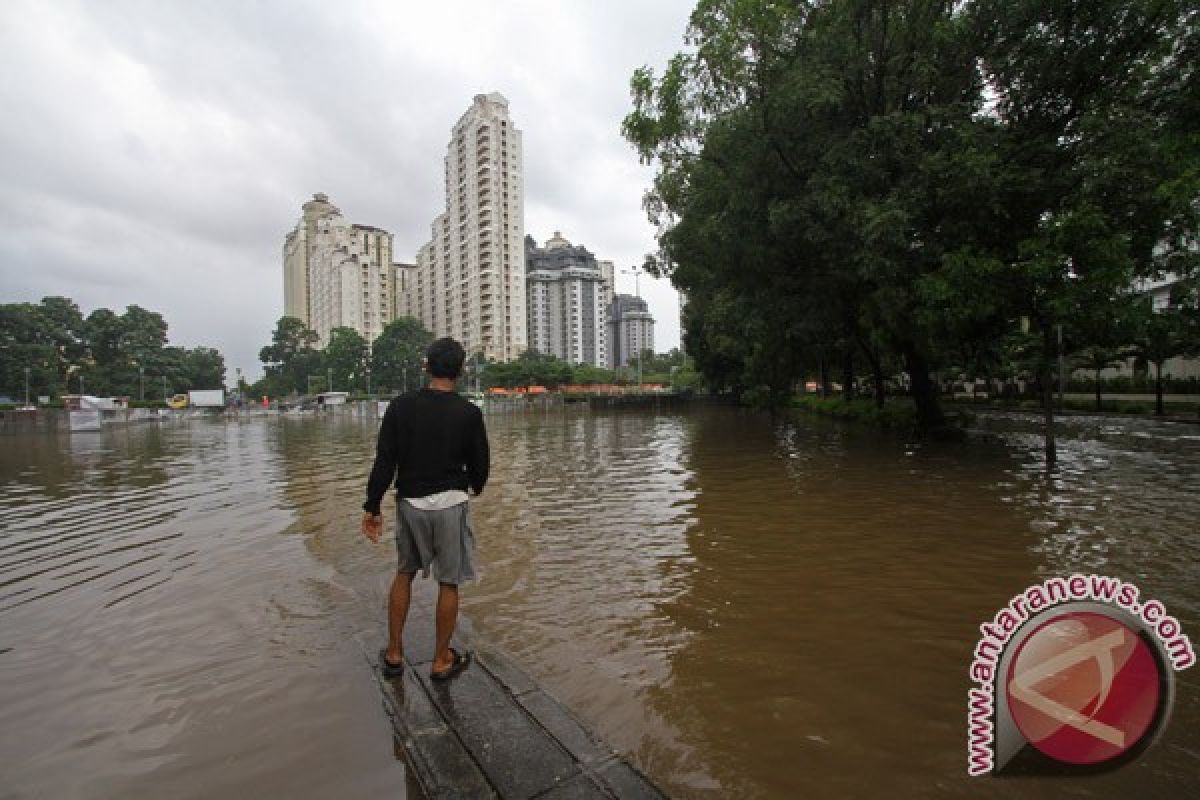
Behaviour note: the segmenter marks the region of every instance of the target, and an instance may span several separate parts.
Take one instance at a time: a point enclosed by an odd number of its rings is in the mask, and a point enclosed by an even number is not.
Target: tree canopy
[[[372,381],[374,385],[396,391],[414,388],[422,384],[422,364],[426,350],[434,340],[434,335],[413,317],[401,317],[390,322],[371,345],[371,365]]]
[[[66,297],[46,297],[39,303],[0,304],[0,388],[16,397],[24,397],[25,371],[28,367],[31,397],[41,395],[55,397],[80,391],[100,395],[124,395],[135,399],[160,400],[167,394],[195,388],[214,388],[224,386],[225,368],[223,356],[213,348],[202,347],[191,349],[168,345],[168,325],[161,314],[131,304],[121,315],[103,307],[93,311],[85,318],[76,304]]]
[[[690,18],[685,50],[672,58],[661,76],[643,67],[631,79],[633,107],[622,128],[644,161],[658,168],[644,204],[660,245],[646,265],[687,293],[684,338],[708,383],[779,403],[803,377],[839,370],[852,388],[856,358],[867,364],[879,388],[892,366],[907,372],[919,418],[927,428],[942,421],[933,370],[951,366],[1003,370],[1001,341],[1025,330],[1036,373],[1047,392],[1057,329],[1064,325],[1080,348],[1089,345],[1078,331],[1126,299],[1137,276],[1194,272],[1199,173],[1194,125],[1197,51],[1194,8],[1169,0],[972,0],[968,2],[701,0]]]

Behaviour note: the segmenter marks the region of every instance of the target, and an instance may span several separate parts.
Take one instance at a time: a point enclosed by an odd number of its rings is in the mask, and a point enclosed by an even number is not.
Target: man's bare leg
[[[440,583],[435,616],[436,643],[432,671],[441,672],[453,665],[454,658],[449,647],[450,641],[456,626],[459,604],[459,593],[457,585]]]
[[[386,652],[386,660],[395,666],[403,662],[403,652],[402,635],[411,599],[411,586],[415,573],[398,572],[394,578],[389,595],[388,617],[389,629],[388,646]]]

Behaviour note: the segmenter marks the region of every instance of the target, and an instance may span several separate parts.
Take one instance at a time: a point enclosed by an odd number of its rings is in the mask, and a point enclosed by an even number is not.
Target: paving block
[[[614,761],[596,770],[596,774],[599,778],[611,791],[614,796],[623,800],[665,800],[665,796],[639,772],[623,761]]]
[[[594,738],[575,717],[570,714],[564,707],[542,690],[534,690],[521,695],[517,699],[539,724],[549,732],[571,755],[574,759],[585,765],[597,764],[612,756],[612,751]]]
[[[450,730],[413,735],[407,738],[404,745],[408,761],[429,800],[468,800],[494,798],[496,794],[485,777],[465,750],[457,737]]]
[[[578,769],[568,752],[518,705],[515,700],[489,672],[474,664],[448,682],[434,682],[422,671],[419,679],[428,689],[432,700],[502,798],[517,800],[535,797],[571,777]]]

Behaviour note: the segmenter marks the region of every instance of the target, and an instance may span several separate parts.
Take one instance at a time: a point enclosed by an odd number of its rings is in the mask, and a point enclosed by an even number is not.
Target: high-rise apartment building
[[[349,223],[326,195],[318,193],[303,206],[302,215],[295,228],[286,236],[283,248],[285,314],[300,319],[318,334],[320,347],[328,343],[330,331],[337,327],[353,328],[369,341],[373,341],[396,315],[395,267],[392,260],[393,236],[388,232],[372,226]]]
[[[415,294],[413,290],[416,284],[416,264],[396,262],[394,266],[394,274],[396,317],[418,317],[415,305]]]
[[[400,305],[438,336],[452,336],[462,343],[469,354],[481,352],[490,359],[506,361],[514,358],[527,348],[521,132],[514,127],[508,111],[508,101],[499,93],[476,95],[471,106],[454,126],[445,161],[446,210],[431,224],[431,239],[418,251],[416,265]]]
[[[646,301],[639,297],[625,294],[616,294],[609,312],[610,348],[610,365],[613,369],[636,363],[638,353],[648,349],[654,350],[654,319],[650,313]]]
[[[612,293],[612,262],[599,262],[586,247],[573,245],[557,231],[542,249],[530,235],[525,238],[529,349],[556,356],[573,364],[585,363],[600,367],[608,366],[608,300]]]

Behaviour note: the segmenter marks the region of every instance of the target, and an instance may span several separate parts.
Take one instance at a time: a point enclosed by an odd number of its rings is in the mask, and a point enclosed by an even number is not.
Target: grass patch
[[[916,427],[916,413],[912,403],[907,399],[887,402],[882,408],[877,407],[874,401],[870,398],[847,400],[843,397],[823,398],[811,395],[803,395],[793,398],[792,406],[803,411],[842,420],[852,421],[886,429],[911,429]]]
[[[1124,415],[1153,415],[1155,410],[1153,400],[1148,402],[1142,399],[1126,399],[1119,396],[1103,396],[1098,410],[1094,398],[1080,398],[1066,397],[1060,406],[1056,395],[1054,402],[1054,409],[1056,413],[1060,410],[1087,413],[1117,414]],[[1018,410],[1032,412],[1039,412],[1043,409],[1038,399],[1000,399],[992,401],[980,407],[1002,410]],[[1164,402],[1164,414],[1179,416],[1200,413],[1200,402],[1187,401],[1183,402]],[[952,408],[960,408],[958,403],[950,402],[946,404]]]

